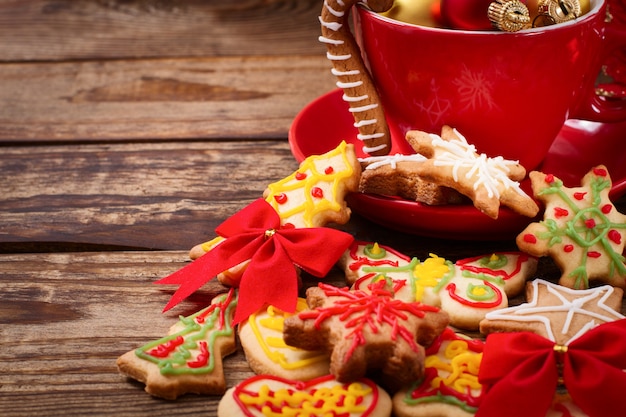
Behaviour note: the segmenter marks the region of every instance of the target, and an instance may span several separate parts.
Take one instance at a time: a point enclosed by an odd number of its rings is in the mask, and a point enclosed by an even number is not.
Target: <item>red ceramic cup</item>
[[[457,128],[480,153],[519,161],[529,170],[537,168],[568,117],[605,122],[626,120],[626,100],[610,100],[596,94],[595,85],[602,63],[613,53],[626,47],[626,32],[624,26],[606,22],[606,0],[592,0],[590,12],[571,22],[516,32],[450,30],[409,24],[390,19],[359,6],[354,11],[355,36],[374,80],[390,129],[395,150],[410,151],[404,140],[405,133],[412,128],[438,134],[443,124]]]

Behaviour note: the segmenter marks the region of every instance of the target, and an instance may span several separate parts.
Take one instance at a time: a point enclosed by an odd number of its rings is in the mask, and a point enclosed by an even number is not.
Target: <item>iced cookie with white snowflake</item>
[[[524,216],[533,217],[538,213],[539,209],[534,200],[523,191],[519,182],[526,177],[526,169],[516,161],[507,160],[501,157],[490,158],[483,154],[478,154],[475,147],[467,142],[465,138],[455,129],[448,126],[443,126],[441,136],[420,131],[408,131],[405,138],[416,152],[429,158],[419,165],[419,175],[423,178],[436,184],[455,189],[472,200],[476,208],[491,218],[497,219],[501,204]]]
[[[516,241],[519,249],[535,256],[551,256],[562,271],[559,284],[574,289],[585,289],[590,287],[590,281],[597,280],[626,290],[626,266],[623,254],[626,238],[626,216],[618,211],[609,199],[611,181],[607,168],[601,165],[590,170],[583,178],[580,187],[569,188],[564,186],[563,182],[553,175],[535,171],[530,174],[534,196],[545,204],[544,220],[532,223],[518,235]]]
[[[623,290],[609,285],[583,290],[575,290],[540,279],[535,279],[527,284],[527,303],[488,313],[485,318],[480,324],[480,331],[484,334],[499,332],[515,332],[526,331],[534,333],[546,338],[559,345],[565,346],[575,339],[598,325],[625,318],[620,312],[622,302]]]

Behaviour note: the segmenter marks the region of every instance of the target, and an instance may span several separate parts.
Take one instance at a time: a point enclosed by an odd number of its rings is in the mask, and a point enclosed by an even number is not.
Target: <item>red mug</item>
[[[539,166],[567,119],[576,118],[604,122],[626,120],[626,100],[606,98],[597,94],[595,86],[602,65],[611,55],[626,47],[626,31],[623,26],[607,22],[606,0],[591,0],[591,10],[575,20],[550,26],[513,32],[454,30],[414,25],[387,18],[360,5],[354,8],[354,28],[355,36],[379,97],[390,132],[392,145],[387,153],[413,153],[404,139],[406,131],[416,129],[438,134],[444,124],[454,127],[481,153],[519,161],[529,171]]]

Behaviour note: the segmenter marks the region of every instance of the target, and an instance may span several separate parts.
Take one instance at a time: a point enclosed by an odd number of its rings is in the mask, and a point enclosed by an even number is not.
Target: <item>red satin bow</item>
[[[218,274],[245,261],[250,261],[241,278],[239,286],[238,304],[234,319],[235,324],[243,320],[266,304],[272,305],[286,312],[295,312],[298,294],[298,280],[295,265],[318,277],[324,277],[352,242],[353,238],[350,234],[329,228],[281,228],[279,216],[269,203],[262,199],[258,199],[225,221],[217,227],[216,233],[226,239],[202,256],[176,272],[156,282],[158,284],[181,284],[164,309],[168,310],[186,298]]]
[[[551,405],[555,394],[559,377],[557,364],[563,364],[563,381],[574,403],[590,417],[622,417],[626,415],[626,359],[626,318],[600,325],[584,334],[565,347],[557,345],[553,342],[540,336],[527,332],[492,334],[488,336],[479,373],[479,380],[488,390],[475,417],[544,417]]]

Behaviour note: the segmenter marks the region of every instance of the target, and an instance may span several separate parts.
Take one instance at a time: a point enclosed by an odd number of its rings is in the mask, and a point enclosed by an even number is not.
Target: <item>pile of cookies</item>
[[[198,284],[173,298],[170,308],[212,277],[196,277],[213,253],[229,250],[239,256],[215,276],[226,288],[208,307],[178,321],[165,336],[118,357],[119,372],[144,383],[147,393],[172,400],[186,393],[222,395],[218,416],[284,415],[407,416],[620,416],[626,414],[626,405],[619,401],[620,387],[626,386],[626,360],[621,352],[626,341],[626,319],[620,312],[626,281],[626,264],[623,254],[626,237],[626,216],[618,212],[607,196],[612,184],[606,167],[596,166],[583,178],[581,187],[569,188],[549,173],[530,172],[534,200],[520,189],[518,181],[526,176],[522,167],[502,159],[486,160],[453,129],[445,128],[441,136],[411,131],[409,141],[424,159],[417,161],[358,160],[352,145],[343,143],[326,154],[308,157],[293,174],[268,186],[262,198],[242,210],[254,233],[238,233],[239,213],[218,228],[218,238],[191,249],[192,263],[161,283]],[[420,177],[442,190],[446,187],[473,199],[476,207],[492,217],[502,203],[534,218],[539,211],[538,201],[544,208],[543,220],[531,223],[517,238],[519,251],[483,254],[453,262],[433,254],[420,261],[381,243],[356,241],[328,224],[345,224],[351,215],[343,197],[365,185],[380,183],[390,170],[404,170],[408,165],[419,164]],[[235,331],[255,376],[233,387],[226,387],[222,359],[237,349]],[[563,272],[558,285],[533,277],[540,256],[551,256]],[[346,286],[338,287],[323,283],[324,273],[335,264],[345,272]],[[319,284],[305,290],[306,297],[298,298],[300,269],[319,277]],[[295,261],[302,250],[322,267]],[[509,307],[509,299],[525,292],[526,303]],[[480,173],[464,162],[481,159]],[[285,276],[292,282],[284,285],[297,291],[277,289]],[[462,331],[483,334],[478,338],[463,336]],[[259,249],[245,251],[252,241]],[[384,168],[379,176],[367,174]],[[295,273],[276,273],[286,268]],[[326,235],[331,229],[339,235]]]

